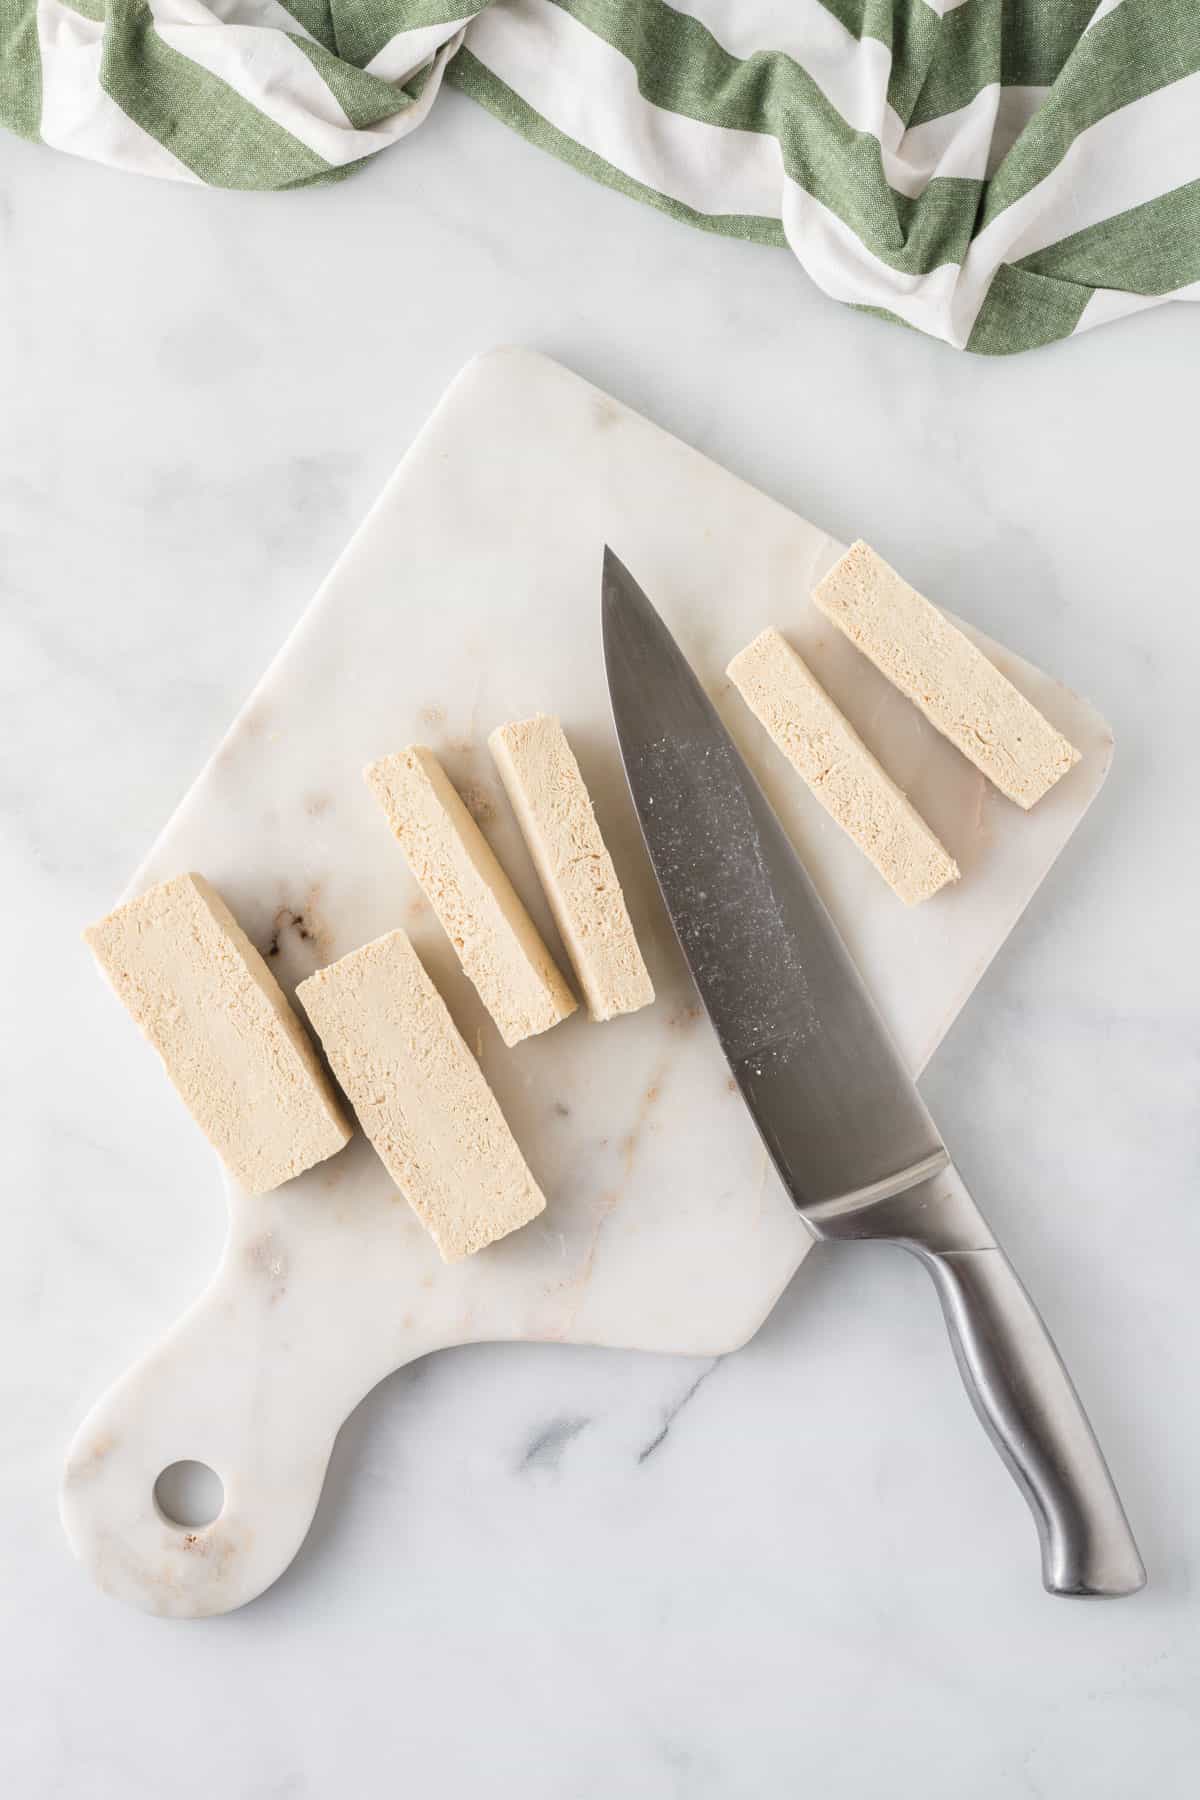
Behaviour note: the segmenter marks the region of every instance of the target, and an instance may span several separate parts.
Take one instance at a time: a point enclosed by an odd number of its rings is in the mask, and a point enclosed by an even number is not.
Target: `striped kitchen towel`
[[[597,179],[706,230],[789,247],[824,292],[973,351],[1002,354],[1040,345],[1166,300],[1200,298],[1200,0],[685,0],[199,0],[0,0],[0,122],[28,137],[123,169],[237,188],[288,188],[334,179],[421,125],[447,80],[515,129]]]

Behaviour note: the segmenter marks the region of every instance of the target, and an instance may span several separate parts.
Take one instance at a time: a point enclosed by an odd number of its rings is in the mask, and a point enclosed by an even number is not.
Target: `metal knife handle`
[[[1108,1468],[1073,1384],[1034,1305],[955,1170],[952,1165],[917,1186],[870,1209],[873,1238],[886,1236],[918,1256],[934,1279],[962,1380],[977,1414],[1033,1512],[1041,1544],[1044,1586],[1053,1594],[1114,1597],[1137,1592],[1145,1583],[1145,1570]],[[829,1236],[867,1236],[867,1230],[851,1231],[849,1217],[835,1225]]]

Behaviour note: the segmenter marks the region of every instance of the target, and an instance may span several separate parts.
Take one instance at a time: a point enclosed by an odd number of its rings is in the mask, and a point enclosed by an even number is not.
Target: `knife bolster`
[[[945,1151],[941,1151],[914,1168],[867,1191],[844,1198],[828,1208],[805,1209],[806,1220],[820,1236],[848,1240],[889,1240],[919,1255],[994,1247],[995,1240]]]

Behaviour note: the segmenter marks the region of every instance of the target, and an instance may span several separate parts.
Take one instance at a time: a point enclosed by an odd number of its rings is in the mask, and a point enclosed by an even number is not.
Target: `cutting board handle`
[[[272,1299],[269,1268],[262,1284],[248,1283],[229,1251],[213,1284],[155,1350],[118,1381],[85,1418],[69,1451],[59,1505],[71,1547],[102,1590],[159,1616],[202,1617],[229,1611],[256,1597],[286,1569],[304,1540],[317,1506],[337,1430],[370,1385],[362,1358],[346,1358],[340,1318],[330,1307],[289,1320],[285,1295]],[[161,1472],[179,1461],[201,1462],[219,1475],[225,1496],[218,1516],[208,1525],[183,1525],[165,1516],[154,1494]],[[381,1345],[376,1378],[437,1346],[410,1332],[405,1346]]]

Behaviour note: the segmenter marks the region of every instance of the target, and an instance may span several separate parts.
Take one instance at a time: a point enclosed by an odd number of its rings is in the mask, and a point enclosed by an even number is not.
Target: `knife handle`
[[[1145,1585],[1145,1569],[1109,1471],[1081,1403],[1045,1324],[953,1166],[875,1208],[873,1236],[886,1236],[918,1256],[933,1277],[962,1379],[977,1415],[1030,1506],[1040,1536],[1044,1586],[1053,1594],[1116,1597],[1136,1592]]]

